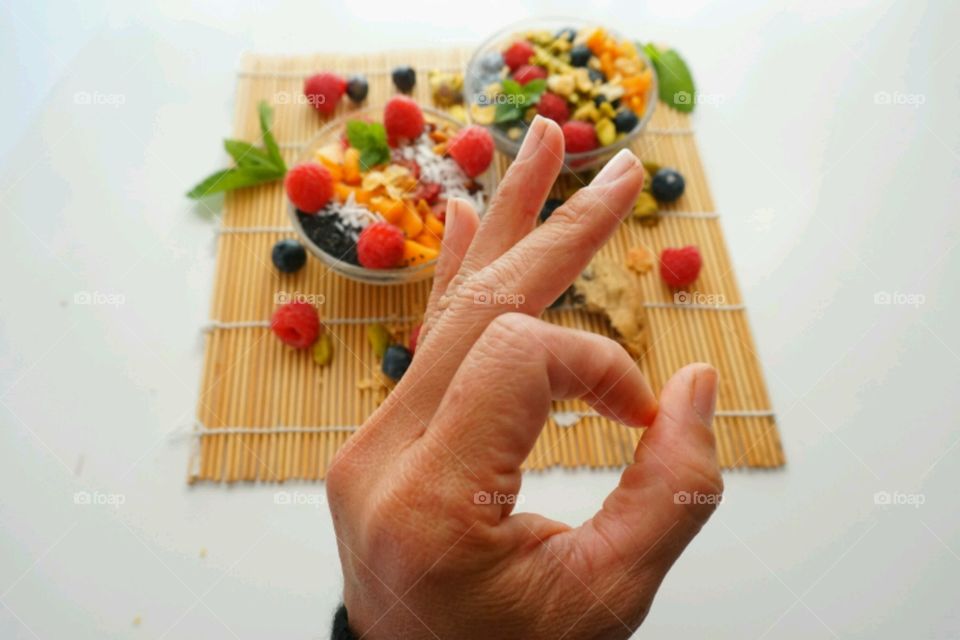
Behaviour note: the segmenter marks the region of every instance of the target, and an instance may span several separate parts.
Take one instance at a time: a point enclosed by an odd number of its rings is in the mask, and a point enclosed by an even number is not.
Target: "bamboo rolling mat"
[[[196,444],[187,475],[191,482],[322,480],[334,453],[384,398],[386,392],[362,388],[380,366],[366,341],[366,324],[381,319],[405,339],[422,314],[429,292],[429,282],[393,287],[379,287],[352,282],[326,270],[319,261],[310,257],[305,268],[293,275],[279,274],[270,261],[270,249],[278,239],[295,235],[286,216],[284,190],[280,182],[232,192],[226,197],[219,235],[215,282],[193,438]],[[718,407],[714,425],[720,463],[725,468],[783,466],[784,456],[759,361],[688,117],[661,105],[633,150],[644,160],[678,168],[687,179],[686,193],[667,208],[659,225],[649,227],[628,220],[602,251],[622,261],[629,246],[644,245],[658,255],[663,247],[697,244],[704,256],[704,266],[691,298],[677,300],[653,270],[640,278],[650,323],[648,351],[638,364],[657,391],[674,371],[693,360],[711,362],[721,372]],[[320,69],[366,74],[370,85],[368,104],[382,104],[394,93],[389,74],[394,65],[411,64],[419,71],[414,97],[429,105],[428,70],[462,70],[470,52],[466,50],[396,52],[362,56],[244,57],[239,74],[234,138],[258,141],[257,104],[263,99],[274,107],[274,133],[290,166],[325,121],[301,98],[303,78]],[[554,467],[615,468],[632,462],[639,433],[596,416],[578,401],[558,403],[525,466],[529,471]],[[294,351],[274,338],[267,325],[278,300],[293,294],[312,295],[333,338],[334,358],[328,367],[318,367],[308,353]],[[580,310],[546,311],[544,319],[612,336],[605,319]],[[501,156],[496,163],[499,176],[509,163]],[[581,177],[567,176],[568,186],[580,186]],[[345,98],[336,116],[351,109]]]

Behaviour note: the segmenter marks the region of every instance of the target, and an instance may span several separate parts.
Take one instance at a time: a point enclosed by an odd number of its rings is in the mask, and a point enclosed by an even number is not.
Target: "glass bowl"
[[[473,123],[472,105],[483,103],[485,89],[493,73],[484,70],[483,60],[492,53],[500,53],[513,41],[518,33],[543,30],[555,33],[568,27],[579,31],[584,28],[601,27],[611,36],[621,41],[626,39],[614,30],[594,22],[573,18],[554,18],[531,19],[515,23],[497,32],[481,44],[469,60],[464,77],[464,93],[469,117]],[[585,152],[565,154],[563,168],[564,173],[579,172],[600,165],[633,142],[646,126],[653,114],[657,101],[657,75],[649,59],[639,47],[637,52],[640,59],[652,73],[652,81],[647,93],[644,114],[638,114],[638,124],[622,138],[609,145]],[[503,129],[494,125],[483,125],[490,131],[498,150],[512,158],[516,157],[523,140],[522,136],[516,140],[509,138]]]
[[[326,252],[314,242],[305,231],[297,214],[297,209],[285,197],[288,216],[301,241],[307,249],[331,270],[349,279],[370,284],[387,285],[412,283],[429,278],[433,275],[437,259],[419,265],[390,269],[370,269],[344,261]],[[363,120],[383,122],[383,106],[356,109],[324,125],[318,133],[303,149],[297,160],[297,164],[315,160],[317,150],[331,143],[339,141],[344,133],[348,122],[352,120]],[[448,124],[458,131],[464,125],[443,112],[420,105],[427,122]],[[474,180],[482,186],[484,193],[484,208],[488,204],[494,188],[494,162],[492,166]],[[482,215],[484,211],[478,210],[478,214]]]

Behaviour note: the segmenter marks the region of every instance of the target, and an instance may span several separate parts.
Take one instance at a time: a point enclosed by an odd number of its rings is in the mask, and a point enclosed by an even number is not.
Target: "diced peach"
[[[360,167],[360,152],[357,148],[350,147],[344,151],[343,174],[343,180],[347,183],[353,185],[359,184],[361,180]]]
[[[407,202],[404,207],[403,212],[397,224],[405,233],[408,238],[414,238],[420,235],[424,227],[424,223],[419,214],[415,206],[411,203]]]
[[[408,239],[404,244],[404,249],[402,263],[406,266],[413,266],[431,261],[437,257],[439,253],[438,250]]]
[[[370,200],[371,207],[388,221],[393,224],[399,224],[404,212],[405,206],[402,200],[397,200],[383,196],[375,196]]]
[[[322,165],[327,168],[335,182],[340,182],[343,178],[343,173],[341,165],[322,155],[317,156]]]
[[[439,251],[442,245],[442,241],[428,229],[424,229],[422,233],[413,240],[415,242],[429,248],[435,249]]]
[[[426,229],[430,231],[435,236],[442,237],[444,233],[444,223],[439,220],[434,214],[432,210],[428,210],[424,217],[424,222]]]

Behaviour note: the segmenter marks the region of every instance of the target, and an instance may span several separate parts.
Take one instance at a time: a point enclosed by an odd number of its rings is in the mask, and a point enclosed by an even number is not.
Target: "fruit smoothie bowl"
[[[639,135],[651,117],[657,101],[657,77],[650,60],[633,42],[602,26],[574,19],[554,18],[520,22],[493,35],[476,50],[468,64],[464,80],[465,94],[470,121],[487,127],[500,151],[514,158],[517,154],[530,121],[538,114],[556,121],[563,128],[566,149],[564,171],[581,171],[602,164]]]
[[[492,165],[495,145],[484,128],[466,127],[441,112],[423,108],[407,96],[395,96],[382,108],[372,107],[355,111],[327,124],[305,148],[296,166],[289,171],[285,179],[289,218],[308,250],[332,270],[348,278],[371,284],[403,284],[431,277],[442,246],[447,199],[457,197],[469,201],[481,215],[493,190]]]

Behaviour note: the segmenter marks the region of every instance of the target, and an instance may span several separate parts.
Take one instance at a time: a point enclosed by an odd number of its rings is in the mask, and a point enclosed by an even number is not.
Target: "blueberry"
[[[480,58],[480,70],[487,74],[499,75],[502,68],[503,70],[503,55],[501,55],[499,51],[491,51]]]
[[[412,361],[413,355],[407,348],[401,345],[394,344],[387,347],[381,363],[381,369],[384,374],[394,380],[398,380],[402,378]]]
[[[392,79],[397,89],[404,93],[408,93],[412,90],[416,83],[416,72],[411,66],[401,66],[395,68],[392,72]]]
[[[350,77],[347,84],[346,93],[353,102],[358,104],[364,101],[367,97],[369,88],[368,83],[365,77],[359,75]]]
[[[599,107],[603,102],[607,102],[608,100],[607,96],[599,92],[593,99],[594,104]]]
[[[565,39],[569,42],[573,42],[576,36],[576,30],[570,27],[565,28],[561,29],[554,35],[558,39]]]
[[[606,82],[606,77],[600,70],[592,69],[588,69],[588,73],[589,79],[593,82],[597,82],[602,83]]]
[[[293,273],[301,269],[305,264],[307,257],[304,247],[297,241],[290,239],[282,239],[275,244],[272,250],[272,260],[277,269],[284,273]]]
[[[581,67],[586,66],[592,54],[591,50],[586,45],[578,44],[573,47],[570,52],[571,60],[571,64],[576,67]]]
[[[674,169],[666,168],[662,168],[654,175],[651,186],[652,192],[657,201],[664,202],[671,202],[676,200],[684,193],[685,183],[683,176]]]
[[[639,120],[636,114],[631,109],[621,109],[614,115],[614,124],[618,132],[627,133],[632,131],[637,125]]]
[[[555,198],[549,198],[544,204],[539,215],[540,222],[545,222],[552,214],[556,209],[564,203],[564,200]]]

